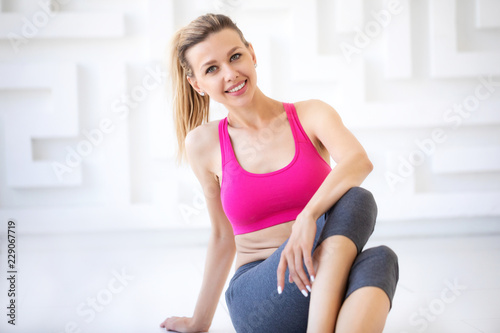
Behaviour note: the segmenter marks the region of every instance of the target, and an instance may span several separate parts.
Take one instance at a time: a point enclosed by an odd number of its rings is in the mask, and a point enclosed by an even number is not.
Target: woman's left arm
[[[317,100],[297,103],[296,107],[301,116],[301,122],[303,127],[308,129],[308,134],[314,136],[310,138],[315,141],[326,149],[336,164],[297,218],[292,228],[292,232],[285,248],[282,252],[277,272],[278,284],[278,290],[283,290],[286,268],[289,268],[290,281],[294,282],[300,290],[305,291],[307,286],[311,286],[309,279],[303,268],[304,263],[310,276],[314,277],[315,273],[311,253],[316,231],[316,220],[332,206],[351,188],[360,185],[372,170],[373,166],[368,157],[363,147],[350,131],[345,127],[339,115],[332,107],[325,103]]]

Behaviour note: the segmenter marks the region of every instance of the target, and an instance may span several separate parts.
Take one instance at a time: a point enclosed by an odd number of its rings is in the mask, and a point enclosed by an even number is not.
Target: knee
[[[371,192],[361,187],[353,187],[347,191],[331,209],[340,208],[336,210],[341,212],[352,219],[362,221],[370,230],[372,232],[375,225],[378,209],[374,197]]]
[[[399,269],[398,258],[395,252],[390,248],[384,245],[369,249],[373,252],[374,256],[378,258],[378,262],[384,267],[386,272],[394,275],[395,281],[397,282],[399,278]]]
[[[363,208],[372,212],[377,213],[377,206],[373,194],[369,191],[361,187],[352,187],[343,195],[331,209],[340,206],[344,208]]]
[[[388,262],[392,264],[398,264],[398,259],[397,255],[392,249],[387,246],[383,245],[382,245],[375,247],[371,249],[376,252],[377,256],[378,256],[384,259],[384,261]]]
[[[370,191],[364,188],[360,187],[351,187],[342,198],[344,198],[350,201],[354,202],[359,205],[362,205],[366,207],[371,207],[376,210],[377,206],[373,195]]]

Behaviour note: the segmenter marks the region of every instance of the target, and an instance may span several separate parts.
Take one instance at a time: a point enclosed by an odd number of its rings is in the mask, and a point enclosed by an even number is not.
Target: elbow
[[[211,237],[213,242],[219,247],[223,248],[225,252],[230,254],[236,252],[235,239],[234,234],[229,232],[221,233],[213,232],[212,230]]]
[[[373,171],[374,167],[370,159],[365,154],[365,158],[363,164],[364,164],[364,168],[366,171],[367,176],[369,174]]]
[[[354,170],[357,170],[352,174],[355,178],[353,180],[357,183],[364,181],[365,178],[372,172],[374,167],[372,163],[368,157],[365,153],[358,155],[354,157],[354,160],[352,164],[354,166]]]

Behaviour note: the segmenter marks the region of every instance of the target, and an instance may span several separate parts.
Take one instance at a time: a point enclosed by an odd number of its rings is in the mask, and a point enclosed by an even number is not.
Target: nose
[[[227,82],[230,82],[235,80],[239,75],[238,71],[232,66],[230,64],[226,64],[224,67],[224,77]]]

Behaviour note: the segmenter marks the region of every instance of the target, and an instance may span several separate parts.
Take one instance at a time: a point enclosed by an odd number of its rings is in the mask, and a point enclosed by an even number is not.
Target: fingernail
[[[307,288],[310,293],[311,291],[311,287],[308,285],[306,285],[306,289]]]
[[[303,290],[301,291],[304,296],[307,297],[308,295],[308,294],[306,290]]]
[[[315,278],[312,274],[310,277],[311,278],[311,282],[314,282]]]
[[[281,286],[278,286],[277,290],[279,295],[280,294],[282,293],[282,289]]]

